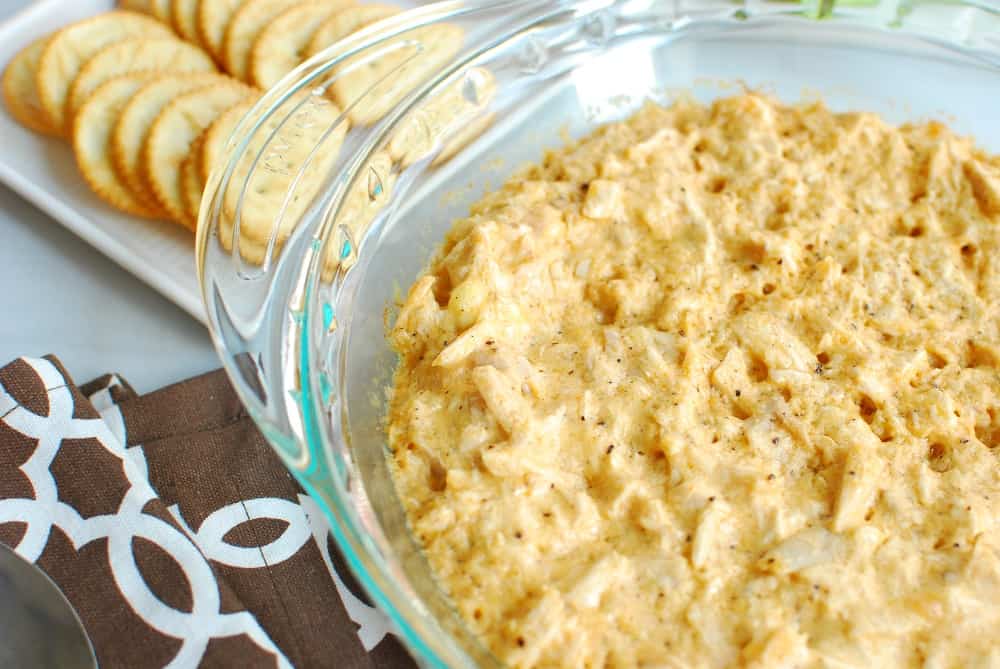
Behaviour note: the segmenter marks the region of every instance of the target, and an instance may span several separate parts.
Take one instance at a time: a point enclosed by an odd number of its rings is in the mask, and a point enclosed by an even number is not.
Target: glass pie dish
[[[427,263],[454,219],[519,166],[601,124],[624,118],[649,100],[666,105],[679,93],[706,101],[747,88],[769,91],[785,101],[820,97],[835,110],[874,110],[892,123],[938,117],[991,152],[1000,152],[1000,9],[985,2],[727,2],[664,0],[439,2],[368,26],[303,64],[262,97],[238,125],[208,182],[198,225],[198,267],[209,323],[223,363],[249,411],[284,462],[326,513],[343,556],[375,603],[389,616],[413,656],[425,666],[498,666],[498,662],[467,628],[439,586],[411,534],[390,473],[382,422],[396,359],[384,335],[397,301]]]

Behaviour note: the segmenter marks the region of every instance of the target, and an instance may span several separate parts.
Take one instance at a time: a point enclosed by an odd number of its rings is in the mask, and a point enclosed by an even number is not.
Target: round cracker
[[[233,15],[226,29],[223,44],[223,63],[227,71],[241,80],[249,81],[250,54],[255,39],[275,17],[287,9],[297,4],[298,0],[247,0]]]
[[[252,48],[250,59],[250,70],[251,78],[255,85],[264,89],[274,86],[283,77],[306,59],[306,49],[314,32],[322,24],[344,6],[327,0],[320,0],[316,2],[308,2],[289,8],[270,22],[257,38]]]
[[[237,244],[240,257],[251,264],[263,264],[271,236],[275,234],[275,253],[278,253],[316,194],[326,185],[330,169],[334,164],[347,127],[339,109],[328,105],[324,97],[309,96],[309,101],[319,104],[319,109],[300,104],[303,95],[285,104],[298,105],[295,115],[310,114],[298,120],[293,117],[279,126],[284,115],[276,114],[269,118],[251,139],[247,150],[237,162],[222,198],[217,234],[224,248],[232,252],[235,215],[239,207],[240,231]],[[388,196],[395,184],[391,159],[387,153],[379,152],[361,171],[362,176],[347,195],[337,219],[337,225],[347,229],[352,239],[358,240],[377,213],[389,200]],[[245,103],[222,115],[205,134],[202,149],[203,170],[206,177],[210,171],[223,167],[228,151],[228,140],[236,126],[253,104]],[[252,177],[248,179],[249,172],[266,139],[277,130],[278,136],[270,143],[283,145],[280,156],[282,164],[272,165],[265,159],[258,163]],[[350,262],[356,256],[342,257],[342,247],[330,243],[324,263],[324,280],[328,280],[339,265]],[[301,177],[297,177],[298,169],[321,140],[323,149],[317,152]],[[281,214],[288,192],[294,182],[295,194]],[[373,174],[378,174],[378,192],[371,193]],[[339,125],[322,140],[324,133],[339,119]],[[280,228],[273,228],[281,215]]]
[[[250,110],[256,102],[253,98],[235,105],[221,115],[211,124],[202,137],[199,169],[202,181],[207,182],[213,169],[221,163],[226,153],[229,139],[239,122]]]
[[[347,237],[355,244],[360,244],[366,230],[377,214],[390,202],[396,179],[391,157],[385,152],[379,152],[372,156],[359,173],[359,177],[346,195],[335,222],[337,227],[347,232]],[[357,255],[357,249],[345,249],[328,243],[324,266],[324,280],[329,281],[333,270],[339,265],[349,266],[355,262]]]
[[[329,88],[334,100],[347,110],[352,122],[359,125],[372,125],[431,74],[446,65],[462,47],[465,32],[455,24],[437,24],[414,29],[382,45],[386,52],[370,60],[361,60],[364,56],[352,58],[335,69]],[[392,44],[402,44],[417,41],[423,48],[418,53],[413,45],[392,49]]]
[[[361,176],[346,195],[336,220],[336,226],[347,231],[349,238],[359,244],[368,226],[382,208],[388,203],[395,184],[391,158],[383,151],[374,155],[360,171]],[[271,228],[266,228],[266,235],[260,236],[257,232],[258,216],[250,217],[250,208],[245,204],[241,211],[240,232],[238,243],[240,257],[252,264],[263,264],[270,241]],[[314,189],[300,200],[290,203],[275,240],[275,255],[277,255],[297,223],[302,222],[302,216],[318,190]],[[351,265],[356,257],[352,249],[345,249],[335,244],[328,244],[324,261],[323,280],[328,281],[339,264]],[[233,240],[233,208],[225,205],[219,218],[218,235],[223,247],[232,252]],[[378,197],[373,198],[369,193],[369,174],[380,174],[379,182],[382,186]],[[314,183],[315,188],[321,183]]]
[[[113,128],[121,111],[134,94],[154,76],[150,73],[131,73],[110,80],[100,85],[81,108],[75,119],[72,141],[77,164],[87,183],[100,198],[126,213],[149,218],[155,217],[157,212],[147,206],[132,194],[125,183],[118,178],[110,158],[110,139]]]
[[[180,165],[191,150],[192,143],[221,114],[253,93],[253,89],[237,82],[230,82],[224,85],[214,85],[196,90],[178,97],[165,107],[151,128],[143,150],[143,170],[158,202],[171,216],[173,220],[183,224],[186,220],[184,204],[181,193]]]
[[[70,88],[79,71],[87,61],[105,47],[116,42],[135,37],[156,38],[169,38],[174,35],[168,27],[146,15],[127,11],[118,10],[96,16],[70,25],[54,34],[43,50],[39,63],[36,81],[40,100],[49,124],[67,136],[71,130],[70,119],[65,111]]]
[[[474,68],[433,97],[421,102],[417,110],[403,121],[390,139],[388,153],[405,168],[428,155],[440,140],[446,141],[435,160],[443,162],[449,153],[453,154],[465,144],[472,141],[489,123],[478,119],[478,109],[486,106],[496,93],[496,77],[486,68]],[[478,104],[473,104],[467,97],[472,92]]]
[[[169,4],[170,0],[119,0],[118,5],[121,9],[147,14],[164,23],[170,24],[170,9]]]
[[[201,199],[205,188],[205,183],[201,176],[200,164],[201,160],[201,151],[205,135],[204,131],[201,136],[192,143],[191,149],[182,162],[180,168],[180,178],[181,198],[183,202],[185,215],[184,224],[192,230],[196,228],[200,210]]]
[[[194,45],[171,38],[167,39],[137,39],[127,40],[107,46],[87,62],[75,79],[69,93],[67,108],[71,117],[80,108],[92,91],[105,81],[117,76],[131,72],[148,71],[157,71],[177,73],[188,72],[216,72],[215,63],[207,53]]]
[[[33,42],[18,52],[5,68],[2,81],[3,97],[7,108],[12,117],[22,125],[37,132],[47,135],[56,136],[60,134],[48,123],[40,102],[36,82],[38,64],[49,37],[44,37]]]
[[[155,196],[145,181],[142,169],[142,149],[151,127],[163,109],[177,96],[205,86],[230,82],[230,78],[220,75],[207,74],[186,76],[164,75],[149,83],[140,90],[123,110],[114,129],[112,139],[112,159],[117,173],[135,195],[149,206],[157,207]]]
[[[197,31],[197,13],[199,0],[171,0],[169,8],[170,12],[171,24],[176,32],[184,39],[195,44],[199,44],[199,37]]]
[[[218,62],[222,63],[222,49],[225,32],[234,13],[243,5],[245,0],[201,0],[198,7],[197,18],[197,29],[200,41]]]
[[[279,244],[285,240],[300,220],[316,194],[324,187],[337,160],[347,127],[340,110],[325,95],[299,94],[285,103],[284,113],[273,113],[249,139],[247,150],[241,153],[223,193],[219,229],[224,246],[230,247],[235,217],[238,210],[240,219],[240,256],[253,263],[262,262],[273,231]],[[215,167],[225,160],[225,141],[241,116],[228,118],[228,127],[217,126],[207,135],[203,153],[203,163]],[[286,197],[293,187],[295,195],[286,203]]]
[[[150,0],[150,11],[151,15],[164,24],[170,25],[171,21],[170,0]]]
[[[431,162],[430,167],[436,167],[443,165],[487,131],[492,126],[496,119],[496,113],[490,112],[475,117],[464,126],[453,134],[445,142],[438,153]],[[401,164],[405,167],[407,163],[405,161]]]
[[[152,0],[119,0],[118,5],[120,9],[137,12],[152,15]]]
[[[351,7],[338,11],[318,27],[312,36],[306,50],[307,57],[314,55],[326,48],[366,26],[400,12],[398,8],[387,5],[372,4],[363,6]]]

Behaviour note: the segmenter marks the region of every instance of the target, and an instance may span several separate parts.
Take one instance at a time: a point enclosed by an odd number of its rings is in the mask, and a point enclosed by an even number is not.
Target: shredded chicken
[[[517,667],[1000,667],[1000,171],[1000,161],[936,122],[892,127],[871,113],[833,113],[819,103],[791,106],[746,93],[705,106],[686,100],[665,108],[652,105],[546,157],[482,199],[451,231],[424,277],[412,287],[390,337],[400,356],[387,423],[396,481],[414,532],[454,604],[497,657]]]

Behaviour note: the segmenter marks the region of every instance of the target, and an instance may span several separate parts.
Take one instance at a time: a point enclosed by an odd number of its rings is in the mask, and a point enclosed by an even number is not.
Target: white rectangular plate
[[[143,220],[118,212],[91,193],[77,170],[73,153],[68,144],[57,139],[44,137],[20,126],[0,103],[0,180],[66,227],[202,322],[206,320],[196,277],[193,233],[174,224]],[[19,14],[0,24],[0,69],[19,51],[32,41],[74,21],[112,9],[114,0],[40,0]],[[405,8],[416,4],[411,2],[395,2]]]
[[[143,220],[120,213],[93,195],[78,172],[72,150],[67,143],[57,139],[44,137],[20,126],[4,109],[0,115],[0,135],[3,139],[0,151],[0,180],[66,227],[198,319],[204,321],[203,307],[196,279],[193,234],[177,225],[165,222]],[[32,41],[76,20],[112,9],[114,0],[42,0],[0,25],[0,66],[4,66],[16,52]]]

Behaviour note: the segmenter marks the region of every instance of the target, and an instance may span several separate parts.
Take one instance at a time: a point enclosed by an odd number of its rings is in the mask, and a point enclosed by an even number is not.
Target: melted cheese
[[[456,223],[425,276],[410,291],[390,337],[400,357],[387,423],[396,481],[415,534],[456,607],[499,659],[516,666],[1000,667],[1000,312],[1000,161],[937,123],[893,127],[869,113],[834,114],[818,103],[792,107],[749,93],[704,106],[691,102],[646,107],[627,121],[609,125],[518,174]]]

